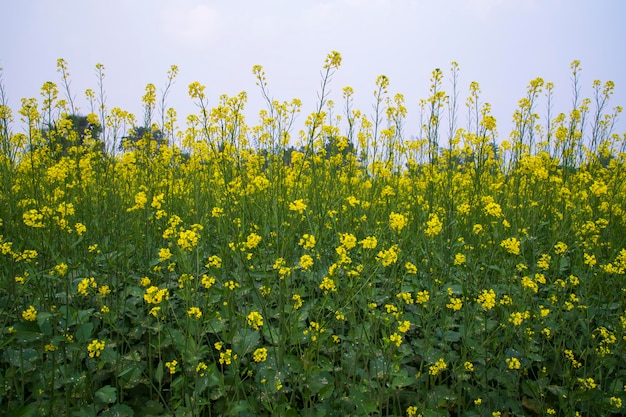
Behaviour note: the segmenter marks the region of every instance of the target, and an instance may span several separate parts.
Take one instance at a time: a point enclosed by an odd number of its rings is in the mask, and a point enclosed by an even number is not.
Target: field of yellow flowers
[[[471,82],[465,102],[458,102],[457,64],[451,65],[449,86],[441,70],[433,70],[429,97],[419,102],[421,124],[415,137],[404,136],[406,110],[403,95],[389,95],[389,79],[382,75],[375,81],[373,116],[352,108],[354,91],[346,86],[338,111],[329,96],[329,83],[342,58],[332,51],[323,63],[318,106],[307,116],[300,116],[300,101],[273,101],[263,68],[252,68],[266,105],[254,126],[244,119],[246,93],[213,101],[199,82],[189,85],[189,96],[199,107],[180,130],[175,110],[164,105],[178,70],[172,66],[160,98],[154,85],[145,87],[143,124],[123,109],[106,107],[103,94],[104,66],[97,65],[98,89],[87,91],[88,115],[80,117],[72,98],[67,64],[59,59],[60,84],[44,83],[40,100],[26,98],[14,114],[0,88],[0,410],[7,416],[420,416],[601,416],[622,414],[626,407],[626,135],[612,132],[621,107],[609,108],[614,83],[593,82],[591,99],[579,97],[580,63],[573,61],[574,105],[567,113],[538,115],[553,98],[553,85],[540,79],[531,81],[513,116],[513,130],[506,139],[496,138],[496,122],[476,83]]]

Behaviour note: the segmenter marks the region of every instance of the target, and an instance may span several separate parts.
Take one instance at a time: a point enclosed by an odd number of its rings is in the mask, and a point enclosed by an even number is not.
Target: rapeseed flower
[[[30,321],[35,321],[37,318],[37,313],[38,313],[34,306],[30,305],[27,309],[22,312],[22,316],[25,320]]]
[[[101,340],[95,339],[88,345],[87,349],[88,351],[89,357],[93,358],[95,357],[99,357],[101,353],[104,349],[106,344],[104,340]]]
[[[259,328],[263,326],[263,318],[261,314],[255,311],[252,312],[247,315],[247,321],[248,325],[252,326],[255,330],[259,330]]]

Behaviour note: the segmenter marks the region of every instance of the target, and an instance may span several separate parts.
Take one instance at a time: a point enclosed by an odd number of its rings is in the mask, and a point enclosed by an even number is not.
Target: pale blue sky
[[[529,81],[539,76],[556,84],[555,112],[571,110],[571,76],[569,65],[575,58],[581,61],[582,96],[590,96],[593,79],[614,80],[617,89],[610,107],[626,104],[626,28],[626,0],[319,0],[215,1],[207,0],[27,0],[3,2],[2,13],[0,57],[4,83],[11,107],[17,111],[21,97],[39,97],[39,89],[45,81],[61,81],[56,71],[56,58],[66,59],[78,105],[87,111],[84,89],[96,87],[95,64],[105,64],[107,105],[130,110],[142,123],[141,100],[146,83],[154,83],[160,91],[165,84],[169,65],[176,64],[181,71],[168,101],[179,113],[179,126],[184,129],[184,116],[196,109],[187,95],[187,85],[195,80],[205,85],[210,105],[216,104],[220,94],[249,93],[248,123],[255,123],[262,99],[250,69],[255,64],[264,65],[272,97],[282,101],[296,97],[303,100],[303,111],[296,129],[301,127],[307,114],[314,110],[321,69],[326,54],[334,49],[342,53],[343,64],[331,83],[331,98],[340,103],[342,87],[350,84],[356,91],[356,106],[370,115],[376,76],[384,74],[390,78],[390,93],[403,93],[410,114],[404,129],[407,137],[417,133],[418,99],[427,97],[431,71],[438,67],[446,70],[446,83],[451,60],[460,63],[460,98],[464,101],[470,81],[480,82],[483,100],[491,103],[498,122],[500,139],[508,138],[511,116]],[[620,133],[626,130],[626,113],[618,125]]]

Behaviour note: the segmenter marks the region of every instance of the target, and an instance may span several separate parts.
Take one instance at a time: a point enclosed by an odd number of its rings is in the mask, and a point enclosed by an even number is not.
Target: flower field
[[[301,101],[276,102],[261,66],[252,68],[266,105],[252,124],[244,116],[247,93],[213,99],[198,82],[187,87],[199,111],[181,122],[166,100],[179,70],[173,66],[160,93],[149,83],[143,98],[143,121],[121,109],[105,105],[103,65],[96,66],[98,87],[85,93],[86,110],[76,108],[67,63],[58,60],[59,84],[44,83],[40,99],[23,99],[21,108],[13,112],[0,88],[0,410],[7,416],[436,416],[599,416],[623,414],[626,406],[626,134],[612,132],[621,107],[609,107],[614,83],[594,81],[589,99],[579,96],[581,64],[572,62],[573,106],[562,114],[551,111],[554,85],[539,78],[531,81],[512,118],[514,127],[508,138],[497,137],[496,121],[475,82],[466,89],[457,85],[459,65],[452,63],[449,73],[433,70],[429,96],[419,102],[420,126],[404,126],[407,110],[402,94],[389,94],[390,80],[382,75],[375,82],[372,115],[353,108],[354,91],[346,86],[335,103],[329,92],[333,74],[340,69],[341,55],[332,51],[322,65],[318,105],[307,115],[301,115]]]

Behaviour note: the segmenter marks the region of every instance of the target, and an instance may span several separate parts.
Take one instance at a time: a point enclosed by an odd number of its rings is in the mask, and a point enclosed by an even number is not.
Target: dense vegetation
[[[103,90],[104,66],[98,65],[98,93],[87,90],[88,115],[82,115],[73,102],[66,63],[58,60],[62,84],[44,83],[41,101],[26,98],[14,116],[0,88],[0,406],[11,416],[206,416],[210,415],[357,416],[598,416],[624,412],[626,369],[626,152],[626,135],[612,132],[619,109],[607,110],[614,84],[593,82],[593,99],[579,98],[580,65],[573,62],[574,106],[566,113],[537,115],[538,105],[550,109],[554,85],[535,78],[513,116],[514,128],[507,140],[496,139],[496,122],[476,83],[470,84],[464,127],[460,123],[456,63],[452,63],[449,89],[440,70],[432,72],[430,96],[420,102],[421,120],[417,137],[404,137],[406,111],[403,95],[390,96],[387,76],[376,79],[373,117],[352,108],[353,90],[344,87],[342,110],[335,111],[327,87],[342,58],[335,51],[324,62],[318,105],[294,135],[300,101],[273,101],[261,66],[252,69],[267,104],[255,126],[244,120],[245,93],[211,102],[200,83],[190,84],[188,93],[199,109],[182,130],[166,100],[178,70],[173,66],[159,100],[155,85],[145,87],[143,125],[123,109],[106,107]]]

